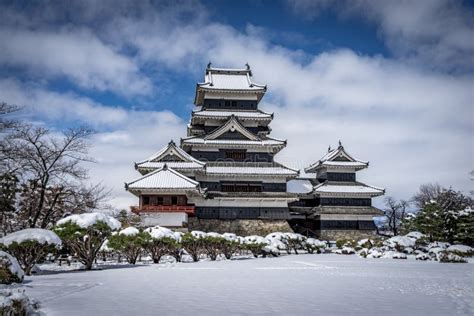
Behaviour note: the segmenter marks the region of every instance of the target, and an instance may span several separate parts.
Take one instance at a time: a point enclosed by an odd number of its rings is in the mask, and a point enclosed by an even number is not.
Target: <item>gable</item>
[[[251,132],[243,126],[240,123],[235,116],[232,115],[228,121],[219,128],[215,130],[204,138],[207,140],[220,139],[246,139],[254,141],[256,140],[260,140],[260,138]]]

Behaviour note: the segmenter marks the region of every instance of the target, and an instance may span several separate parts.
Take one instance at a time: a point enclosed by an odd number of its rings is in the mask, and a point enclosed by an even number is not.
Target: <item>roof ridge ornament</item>
[[[343,147],[340,139],[339,141],[339,148],[342,148]]]
[[[331,146],[329,144],[328,148],[328,152],[332,151],[331,150]]]
[[[247,70],[250,70],[250,66],[248,62],[245,64]]]
[[[211,61],[209,61],[207,67],[207,69],[211,69],[211,65],[212,65]]]
[[[164,171],[168,170],[168,167],[166,162],[163,166],[162,170],[164,170]]]

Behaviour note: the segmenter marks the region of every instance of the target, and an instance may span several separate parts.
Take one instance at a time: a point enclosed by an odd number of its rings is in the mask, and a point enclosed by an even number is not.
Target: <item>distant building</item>
[[[143,226],[157,225],[222,232],[227,231],[245,235],[252,234],[263,234],[275,231],[289,231],[293,228],[309,234],[319,234],[328,227],[340,229],[333,221],[339,221],[356,220],[357,224],[356,230],[374,228],[369,212],[359,212],[360,204],[356,215],[352,214],[354,207],[351,203],[365,203],[363,207],[371,210],[372,216],[380,212],[370,207],[370,197],[383,194],[383,190],[369,187],[355,182],[355,171],[367,167],[367,163],[355,160],[345,152],[342,146],[330,152],[318,162],[305,170],[314,175],[313,179],[298,178],[299,172],[275,161],[274,156],[286,146],[286,141],[269,137],[271,130],[269,126],[274,114],[259,110],[258,105],[266,91],[266,86],[255,83],[249,65],[244,69],[227,69],[213,68],[209,63],[205,75],[205,82],[197,84],[195,98],[196,109],[192,112],[186,138],[181,139],[180,146],[171,141],[168,145],[147,159],[134,165],[143,176],[126,184],[126,189],[139,197],[139,205],[131,209],[141,216]],[[324,216],[320,210],[336,206],[346,210],[346,217],[341,217],[337,210]],[[287,184],[290,179],[293,187],[310,186],[305,192],[287,190]],[[341,191],[367,190],[355,197],[348,192],[348,196],[340,196]],[[354,202],[344,202],[348,197]],[[354,229],[348,223],[346,228]]]

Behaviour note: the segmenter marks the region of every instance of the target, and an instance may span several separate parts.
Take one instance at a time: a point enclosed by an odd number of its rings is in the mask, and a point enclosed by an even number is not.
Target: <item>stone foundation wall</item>
[[[240,236],[258,235],[263,236],[273,232],[293,232],[290,226],[286,220],[267,220],[255,219],[251,220],[239,219],[228,220],[210,219],[200,219],[193,217],[188,219],[188,231],[197,230],[208,232],[226,233],[224,232],[234,233]]]
[[[351,239],[358,240],[368,238],[372,238],[376,237],[376,230],[320,230],[318,238],[324,240],[335,241],[339,239]]]

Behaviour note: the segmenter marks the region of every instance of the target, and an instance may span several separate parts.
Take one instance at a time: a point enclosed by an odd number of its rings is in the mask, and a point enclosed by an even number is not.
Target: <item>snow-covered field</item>
[[[49,315],[198,315],[208,314],[223,315],[248,314],[325,315],[373,315],[378,314],[401,315],[433,315],[474,314],[474,264],[443,264],[436,262],[422,262],[411,260],[377,259],[365,259],[354,256],[328,254],[323,255],[295,255],[271,258],[229,260],[213,262],[203,261],[196,263],[173,263],[153,265],[117,266],[99,271],[54,273],[27,277],[24,285],[29,296],[40,301],[42,311]]]

